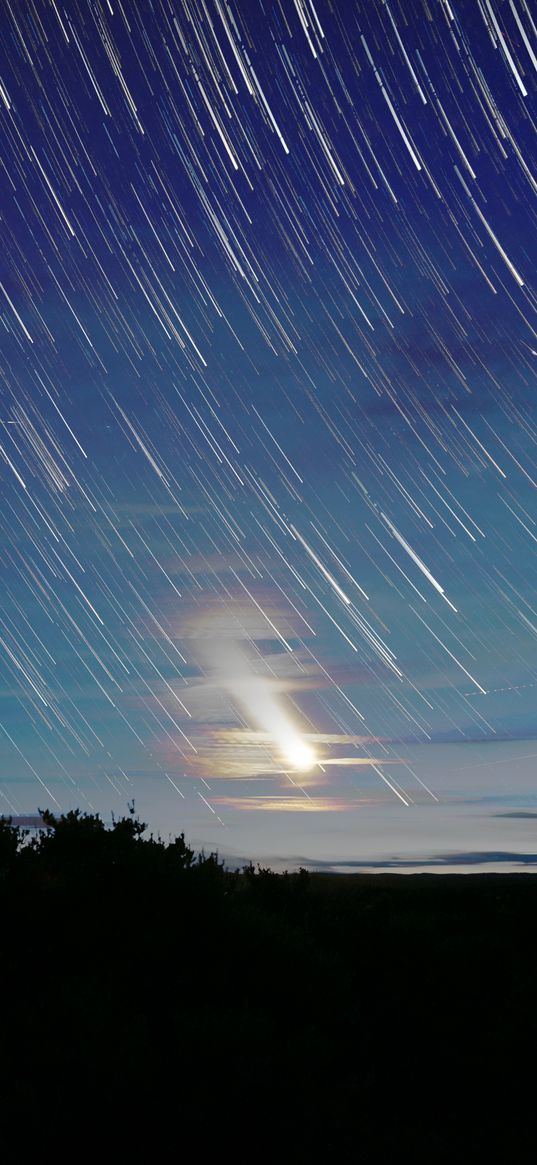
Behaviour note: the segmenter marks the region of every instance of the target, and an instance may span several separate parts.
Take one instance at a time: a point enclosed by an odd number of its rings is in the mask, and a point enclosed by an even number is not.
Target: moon
[[[295,770],[305,772],[310,770],[316,762],[315,754],[312,748],[307,744],[301,740],[297,740],[286,746],[285,753],[285,758]]]

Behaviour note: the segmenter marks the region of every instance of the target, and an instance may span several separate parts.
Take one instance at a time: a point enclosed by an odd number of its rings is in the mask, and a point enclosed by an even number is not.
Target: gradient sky
[[[537,846],[537,560],[535,366],[535,84],[537,32],[526,0],[322,2],[309,0],[148,2],[27,0],[3,6],[0,80],[2,191],[0,453],[2,497],[0,810],[19,815],[54,806],[121,813],[131,799],[152,828],[220,851],[225,857],[337,868],[531,869]]]

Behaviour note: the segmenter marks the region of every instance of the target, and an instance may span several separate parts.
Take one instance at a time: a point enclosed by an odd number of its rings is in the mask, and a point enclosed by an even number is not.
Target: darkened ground
[[[182,837],[170,846],[142,838],[134,814],[107,830],[98,818],[68,815],[32,841],[4,822],[0,824],[1,994],[0,1105],[5,1161],[42,1160],[46,1147],[68,1145],[76,1162],[97,1142],[106,1161],[366,1162],[415,1160],[535,1162],[537,1154],[536,1096],[537,1018],[537,878],[527,875],[279,875],[250,868],[240,874],[228,873],[214,856],[197,860]],[[111,1153],[110,1121],[122,1148]]]

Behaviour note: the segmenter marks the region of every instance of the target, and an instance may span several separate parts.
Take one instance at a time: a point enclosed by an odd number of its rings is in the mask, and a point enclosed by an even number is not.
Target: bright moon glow
[[[294,769],[305,772],[311,769],[315,763],[316,759],[313,750],[307,744],[300,740],[296,740],[286,746],[284,754],[286,759]]]
[[[277,752],[287,765],[295,771],[308,772],[317,762],[315,751],[301,737],[273,690],[270,678],[255,674],[248,657],[238,642],[227,639],[220,642],[216,639],[205,645],[207,664],[219,678],[222,689],[228,692],[242,709],[250,723],[270,736]]]

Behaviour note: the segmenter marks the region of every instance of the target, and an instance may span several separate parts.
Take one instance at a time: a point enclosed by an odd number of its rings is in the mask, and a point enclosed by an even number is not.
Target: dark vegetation
[[[143,835],[145,827],[132,812],[107,829],[97,815],[43,813],[46,829],[33,837],[0,819],[0,899],[2,916],[0,1098],[5,1161],[26,1161],[29,1143],[40,1161],[46,1146],[71,1138],[73,1160],[85,1159],[84,1150],[96,1136],[106,1160],[223,1161],[325,1162],[476,1161],[534,1162],[536,1154],[535,1101],[537,1030],[537,878],[527,875],[434,876],[277,874],[251,865],[239,873],[226,870],[215,854],[195,856],[182,835],[169,845]],[[112,1121],[122,1147],[111,1159],[107,1128]],[[19,1148],[5,1150],[15,1132]]]

